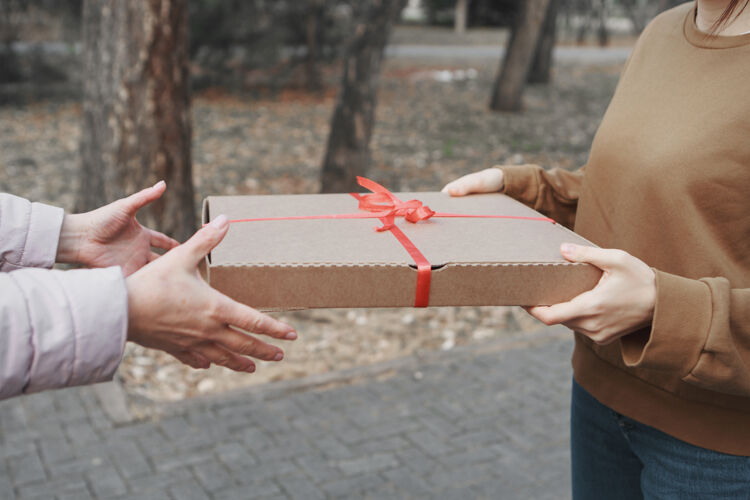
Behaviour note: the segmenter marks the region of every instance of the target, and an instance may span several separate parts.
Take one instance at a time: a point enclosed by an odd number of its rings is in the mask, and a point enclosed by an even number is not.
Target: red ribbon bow
[[[434,211],[420,201],[415,199],[404,202],[398,198],[385,187],[371,180],[357,176],[357,182],[361,186],[369,190],[373,193],[356,196],[359,202],[359,208],[366,211],[373,212],[383,220],[383,226],[376,228],[378,232],[390,230],[395,226],[395,217],[403,217],[407,222],[414,223],[425,220],[435,215]]]

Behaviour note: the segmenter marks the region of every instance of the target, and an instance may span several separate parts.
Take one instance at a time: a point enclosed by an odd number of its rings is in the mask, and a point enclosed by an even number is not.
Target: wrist
[[[56,262],[60,263],[79,264],[83,264],[80,260],[81,248],[85,241],[86,225],[83,219],[85,214],[65,214],[62,223],[56,256]]]
[[[128,324],[126,335],[127,340],[147,347],[149,332],[158,329],[159,318],[154,312],[154,307],[164,298],[159,296],[160,292],[154,287],[154,282],[142,269],[125,278],[128,308],[127,314]]]
[[[657,297],[656,274],[653,268],[649,267],[648,269],[647,292],[647,300],[646,304],[647,308],[647,320],[644,326],[650,325],[653,321]]]
[[[125,279],[127,295],[128,311],[128,325],[126,333],[126,340],[138,343],[137,335],[138,331],[138,326],[137,324],[139,304],[137,302],[137,278],[131,275]]]

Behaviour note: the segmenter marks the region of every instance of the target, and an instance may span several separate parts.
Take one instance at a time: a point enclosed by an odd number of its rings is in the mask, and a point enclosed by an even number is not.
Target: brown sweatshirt
[[[696,29],[694,2],[667,11],[652,21],[638,40],[597,133],[586,166],[572,173],[559,169],[548,171],[533,165],[503,167],[506,193],[567,225],[602,248],[621,248],[652,266],[656,274],[657,298],[652,326],[607,346],[599,346],[577,333],[573,362],[575,379],[600,401],[617,411],[689,443],[730,454],[750,455],[750,35],[710,38]]]

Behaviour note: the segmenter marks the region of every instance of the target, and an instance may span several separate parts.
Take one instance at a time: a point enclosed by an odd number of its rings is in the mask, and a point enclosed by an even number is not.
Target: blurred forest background
[[[169,187],[163,200],[140,216],[141,221],[183,240],[196,230],[200,202],[206,195],[353,191],[355,175],[366,175],[396,191],[436,190],[460,175],[496,164],[529,162],[572,169],[585,163],[590,143],[634,40],[654,15],[681,2],[666,0],[81,0],[0,0],[0,190],[74,210],[89,210],[165,178]],[[465,342],[481,342],[510,329],[532,329],[536,325],[516,308],[451,308],[414,311],[308,311],[286,315],[303,334],[281,366],[266,366],[250,379],[213,368],[207,372],[189,372],[165,356],[130,346],[119,375],[131,392],[151,400],[175,399],[234,386],[327,371],[432,349],[448,349]]]

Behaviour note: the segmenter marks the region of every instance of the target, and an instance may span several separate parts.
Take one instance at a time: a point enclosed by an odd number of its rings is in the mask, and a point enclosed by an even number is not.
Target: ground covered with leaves
[[[525,110],[519,114],[495,114],[487,108],[496,63],[450,61],[440,64],[397,59],[386,63],[381,84],[373,144],[373,160],[367,175],[395,191],[439,190],[444,184],[460,175],[501,163],[535,163],[572,169],[585,163],[592,138],[615,87],[620,66],[557,65],[552,85],[528,87],[525,96]],[[268,381],[301,377],[464,344],[495,339],[510,330],[530,330],[539,326],[518,308],[465,308],[303,311],[279,315],[296,326],[301,339],[286,345],[286,359],[278,364],[261,363],[255,375],[238,374],[216,367],[201,372],[188,369],[164,354],[129,344],[119,374],[129,395],[151,401],[175,400]],[[197,210],[204,196],[226,194],[312,193],[319,191],[319,169],[323,158],[335,96],[334,87],[317,96],[291,90],[265,95],[237,95],[218,90],[202,91],[193,100],[194,135],[193,154]],[[0,190],[71,209],[74,203],[81,115],[79,102],[44,101],[28,105],[0,107]]]

